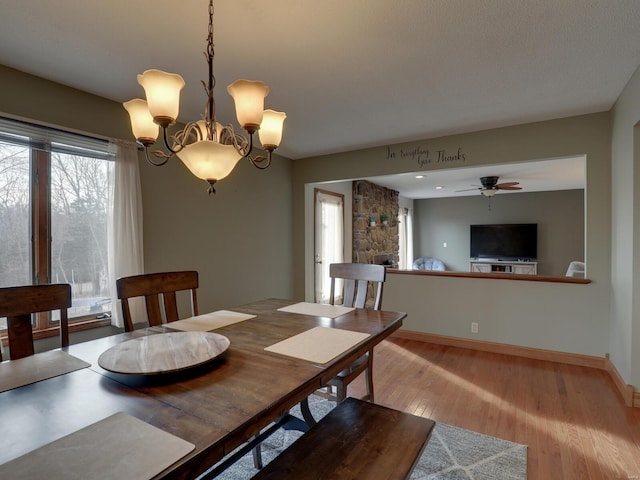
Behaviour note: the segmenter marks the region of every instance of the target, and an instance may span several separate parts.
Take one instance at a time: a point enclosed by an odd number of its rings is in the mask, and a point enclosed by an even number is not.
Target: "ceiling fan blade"
[[[522,190],[522,187],[498,185],[495,187],[500,190]]]
[[[461,190],[455,191],[455,193],[462,192],[470,191],[475,190],[482,190],[482,187],[476,187],[478,188],[473,188]]]
[[[514,181],[512,182],[505,182],[497,184],[496,187],[501,188],[510,186],[514,186],[519,184],[519,182]]]

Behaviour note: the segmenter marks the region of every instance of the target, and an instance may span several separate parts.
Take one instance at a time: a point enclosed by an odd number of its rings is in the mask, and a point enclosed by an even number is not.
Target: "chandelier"
[[[281,142],[285,113],[264,109],[264,100],[270,89],[261,81],[238,80],[228,86],[227,90],[234,100],[237,120],[249,137],[235,133],[232,124],[224,126],[216,121],[215,102],[213,91],[216,81],[213,72],[214,49],[213,40],[213,19],[214,13],[213,0],[210,0],[207,45],[205,54],[208,64],[208,83],[202,82],[207,96],[204,115],[201,120],[188,122],[183,129],[170,136],[167,129],[175,123],[178,116],[180,92],[185,85],[183,78],[179,75],[156,70],[148,70],[137,76],[138,82],[144,89],[147,100],[133,99],[123,104],[130,117],[133,133],[137,142],[144,150],[147,161],[156,166],[163,165],[176,154],[192,174],[208,183],[208,194],[215,193],[214,184],[229,175],[240,159],[247,158],[256,168],[265,169],[270,166],[273,152]],[[262,148],[267,152],[267,156],[251,156],[253,149],[253,134],[258,132]],[[165,151],[160,150],[148,152],[158,138],[160,127],[162,131]]]

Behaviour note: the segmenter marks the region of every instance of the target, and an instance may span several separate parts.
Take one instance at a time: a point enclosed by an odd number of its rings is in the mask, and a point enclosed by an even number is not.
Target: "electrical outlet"
[[[478,333],[478,329],[479,325],[477,322],[472,322],[471,325],[471,332],[474,333]]]

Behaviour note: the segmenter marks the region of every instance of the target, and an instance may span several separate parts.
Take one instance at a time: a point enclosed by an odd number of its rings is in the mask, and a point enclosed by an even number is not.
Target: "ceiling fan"
[[[472,189],[461,190],[458,192],[474,190],[478,189],[482,195],[486,196],[491,197],[496,194],[500,190],[520,190],[523,188],[518,186],[520,182],[511,182],[497,183],[499,178],[498,176],[488,176],[484,177],[480,177],[480,181],[482,185]]]

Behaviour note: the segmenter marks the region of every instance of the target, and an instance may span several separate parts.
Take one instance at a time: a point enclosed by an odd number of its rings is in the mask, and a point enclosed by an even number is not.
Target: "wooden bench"
[[[428,442],[435,423],[431,420],[352,398],[347,398],[332,411],[257,474],[253,480],[318,479],[326,480],[369,479],[405,479],[409,477]]]

